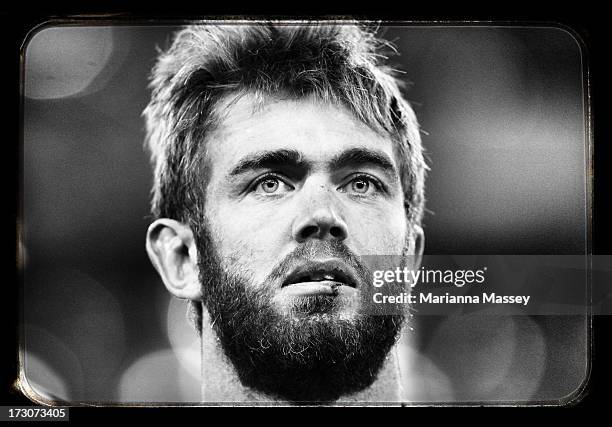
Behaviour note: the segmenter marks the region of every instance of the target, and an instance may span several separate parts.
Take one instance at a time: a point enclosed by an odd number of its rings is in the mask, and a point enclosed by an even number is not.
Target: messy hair
[[[400,92],[400,83],[394,71],[383,63],[391,46],[375,36],[375,30],[348,23],[318,23],[297,25],[282,23],[216,24],[204,23],[186,27],[177,32],[170,47],[160,53],[150,79],[151,99],[143,114],[146,121],[146,146],[150,152],[154,173],[151,204],[151,212],[154,219],[165,217],[189,223],[202,201],[208,171],[201,164],[207,138],[220,121],[220,105],[229,98],[250,94],[263,102],[271,98],[299,99],[313,97],[348,109],[355,117],[375,131],[393,140],[405,198],[405,208],[409,224],[420,224],[424,207],[424,177],[427,167],[423,157],[419,127],[413,110]]]

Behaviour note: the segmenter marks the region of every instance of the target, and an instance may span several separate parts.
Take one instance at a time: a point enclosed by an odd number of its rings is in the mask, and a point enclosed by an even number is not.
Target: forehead
[[[242,158],[258,151],[271,151],[285,149],[296,150],[303,154],[304,158],[314,163],[322,162],[352,148],[374,149],[387,155],[390,159],[394,159],[392,140],[380,135],[356,118],[345,108],[312,98],[293,100],[266,100],[258,103],[252,95],[246,95],[233,102],[228,100],[220,107],[220,123],[207,141],[207,153],[213,176],[227,170]]]

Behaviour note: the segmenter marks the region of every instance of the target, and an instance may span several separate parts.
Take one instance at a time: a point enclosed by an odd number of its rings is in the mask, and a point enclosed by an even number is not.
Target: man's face
[[[255,110],[251,97],[243,97],[229,109],[219,128],[210,138],[207,156],[212,170],[206,196],[206,216],[221,259],[238,266],[252,278],[253,286],[269,286],[277,293],[280,310],[289,287],[283,287],[281,282],[267,283],[266,279],[281,259],[309,242],[340,241],[356,255],[400,255],[405,247],[408,233],[403,193],[391,140],[380,136],[343,109],[314,100],[267,102],[262,109]]]
[[[290,398],[335,398],[340,393],[364,388],[373,380],[398,332],[402,317],[365,315],[361,298],[365,286],[370,286],[368,268],[358,257],[365,255],[401,255],[411,245],[404,207],[404,198],[392,141],[382,137],[360,122],[344,109],[310,99],[271,101],[256,109],[252,98],[244,96],[226,110],[219,126],[207,141],[207,166],[211,171],[205,199],[205,223],[197,236],[204,299],[224,348],[245,383],[269,392],[284,388],[284,395]],[[306,384],[310,391],[294,391]]]

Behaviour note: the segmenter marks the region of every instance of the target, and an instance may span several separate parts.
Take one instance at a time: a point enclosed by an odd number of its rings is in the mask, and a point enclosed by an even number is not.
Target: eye
[[[289,191],[293,190],[293,187],[286,182],[286,181],[275,175],[267,175],[255,181],[252,187],[251,191],[254,193],[264,195],[272,195],[285,193]]]
[[[346,184],[338,190],[342,192],[346,192],[353,195],[358,196],[372,196],[378,193],[383,190],[382,184],[375,178],[368,175],[357,175]]]

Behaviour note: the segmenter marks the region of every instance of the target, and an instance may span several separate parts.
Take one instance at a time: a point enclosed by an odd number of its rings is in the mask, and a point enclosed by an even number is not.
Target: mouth
[[[340,286],[345,286],[353,288],[357,288],[357,280],[356,275],[351,267],[340,261],[333,260],[324,262],[310,262],[300,265],[289,274],[283,283],[281,287],[298,286],[296,285],[311,286],[329,286],[332,290]]]

